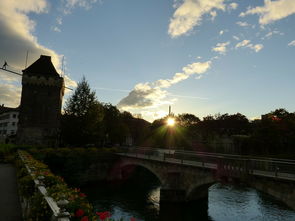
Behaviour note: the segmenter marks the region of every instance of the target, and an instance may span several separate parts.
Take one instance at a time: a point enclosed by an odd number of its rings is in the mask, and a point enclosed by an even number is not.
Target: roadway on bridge
[[[218,166],[216,163],[193,160],[189,160],[174,158],[172,154],[170,157],[164,157],[164,154],[159,154],[158,150],[145,149],[141,148],[143,149],[139,149],[139,154],[136,149],[126,153],[120,153],[119,155],[123,156],[134,157],[134,158],[152,160],[164,162],[169,163],[186,165],[187,166],[191,166],[204,168],[217,170]],[[281,171],[267,171],[254,168],[248,174],[264,177],[287,180],[291,181],[295,181],[295,174]],[[294,160],[287,161],[281,160],[274,160],[270,158],[259,159],[248,159],[246,160],[251,160],[255,162],[257,161],[264,162],[268,162],[275,163],[279,162],[281,166],[283,164],[289,165],[293,167],[295,166]],[[195,152],[193,155],[190,151],[189,154],[192,155],[210,156],[221,159],[235,159],[231,157],[238,155],[214,154],[204,153],[200,154]],[[233,167],[232,165],[231,169],[238,170],[242,170],[245,168]],[[150,151],[149,154],[143,152],[147,150]],[[181,152],[186,153],[186,150]],[[241,157],[243,156],[238,156]]]
[[[22,220],[21,209],[20,203],[17,191],[16,177],[16,173],[15,169],[12,165],[6,164],[0,164],[0,220],[7,221],[20,221]]]

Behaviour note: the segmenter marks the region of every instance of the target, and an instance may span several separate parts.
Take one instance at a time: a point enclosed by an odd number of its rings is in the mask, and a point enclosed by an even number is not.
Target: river
[[[295,220],[295,212],[273,198],[254,189],[243,186],[233,185],[227,185],[218,183],[211,186],[209,189],[208,203],[205,207],[198,204],[188,204],[177,219],[173,214],[172,219],[160,216],[160,210],[159,201],[160,189],[159,185],[153,185],[148,187],[145,185],[110,185],[96,183],[81,188],[87,195],[89,200],[94,206],[96,211],[110,211],[115,220],[122,218],[129,221],[131,217],[135,217],[137,221],[168,221],[172,220],[191,221],[201,220],[222,221],[293,221]],[[170,210],[172,215],[176,208]],[[200,211],[203,215],[200,216]]]

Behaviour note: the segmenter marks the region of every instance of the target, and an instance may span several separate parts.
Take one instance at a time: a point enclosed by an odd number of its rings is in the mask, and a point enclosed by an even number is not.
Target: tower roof
[[[24,74],[29,75],[35,76],[52,77],[59,77],[59,75],[56,70],[54,66],[51,61],[51,56],[49,56],[41,55],[39,59],[37,60],[27,68],[24,70],[23,71]]]

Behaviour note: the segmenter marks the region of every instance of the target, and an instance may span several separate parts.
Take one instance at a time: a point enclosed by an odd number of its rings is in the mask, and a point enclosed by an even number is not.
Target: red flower
[[[76,218],[77,217],[80,217],[84,215],[84,211],[82,209],[78,209],[75,213]]]
[[[102,221],[106,219],[107,218],[111,217],[111,213],[108,211],[104,211],[106,212],[96,212],[96,215],[98,215],[100,220],[102,220]]]
[[[130,221],[136,221],[136,220],[133,216],[132,218],[131,216]]]
[[[88,216],[84,216],[80,221],[89,221]]]
[[[82,193],[80,193],[79,196],[82,197],[86,197],[86,194]]]

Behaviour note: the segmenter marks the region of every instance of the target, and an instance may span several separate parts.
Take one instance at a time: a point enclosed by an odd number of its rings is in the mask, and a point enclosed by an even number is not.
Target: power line
[[[19,73],[14,71],[9,70],[5,68],[0,68],[1,70],[9,72],[17,75],[21,76],[23,75]]]

